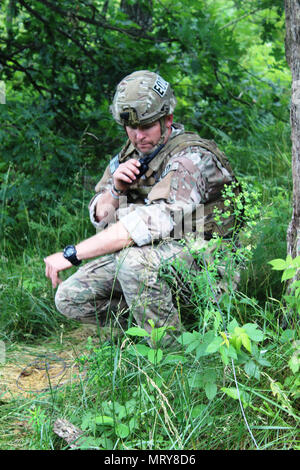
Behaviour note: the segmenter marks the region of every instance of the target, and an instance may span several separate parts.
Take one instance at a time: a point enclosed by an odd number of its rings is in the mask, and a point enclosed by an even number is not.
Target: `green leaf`
[[[118,423],[115,428],[116,434],[118,437],[122,438],[126,438],[130,434],[130,430],[128,426],[122,423]]]
[[[292,278],[296,275],[297,271],[297,269],[295,268],[287,268],[283,273],[281,279],[281,281],[284,281]]]
[[[256,342],[262,341],[264,337],[263,332],[260,330],[259,330],[257,325],[249,323],[248,323],[244,325],[243,324],[243,328],[246,332],[250,339]]]
[[[271,365],[270,361],[269,361],[266,359],[260,356],[259,356],[257,360],[258,364],[262,365],[264,367],[271,367]]]
[[[260,377],[259,367],[258,369],[258,367],[253,360],[249,360],[245,365],[244,368],[245,372],[251,377],[255,377],[258,381]]]
[[[150,335],[145,329],[138,327],[133,327],[131,328],[130,328],[125,332],[129,335],[134,336],[143,337],[147,336],[150,337]]]
[[[89,412],[86,414],[82,417],[82,422],[81,427],[84,431],[85,430],[89,428],[90,428],[91,424],[95,423],[94,422],[93,419],[93,415]]]
[[[228,325],[228,331],[231,333],[233,333],[235,329],[236,328],[238,327],[238,323],[234,318]]]
[[[295,291],[295,293],[294,294],[297,299],[298,299],[298,296],[300,299],[300,287],[298,287]],[[294,288],[294,284],[293,282],[293,286]]]
[[[138,421],[137,417],[132,417],[129,421],[129,426],[130,432],[134,430],[138,425]]]
[[[228,388],[224,387],[220,389],[222,390],[220,391],[223,391],[228,396],[236,400],[238,399],[238,396],[237,389],[233,387]]]
[[[196,405],[193,409],[191,413],[191,417],[193,418],[197,418],[203,415],[207,408],[207,406],[203,404],[199,404],[201,405]]]
[[[148,353],[148,359],[151,363],[155,364],[159,363],[162,359],[163,355],[163,351],[160,349],[150,349],[150,351]]]
[[[167,331],[168,327],[161,327],[159,328],[154,328],[151,332],[151,338],[154,344],[158,343],[163,337],[166,333],[166,329]]]
[[[168,354],[165,358],[164,360],[164,364],[176,364],[180,363],[184,364],[185,363],[188,361],[188,358],[182,355],[176,354]]]
[[[206,344],[208,343],[198,343],[196,350],[196,359],[199,359],[200,357],[207,356],[209,354],[206,350],[208,345]]]
[[[209,382],[215,382],[216,380],[216,374],[215,370],[207,370],[203,375],[203,381],[204,383]]]
[[[246,350],[251,353],[251,342],[249,336],[245,333],[244,332],[241,336],[242,343]]]
[[[300,268],[300,256],[297,256],[297,257],[293,259],[291,265],[293,266],[291,267]]]
[[[188,378],[188,382],[190,387],[193,388],[202,388],[203,386],[203,375],[199,373],[195,373],[193,376]]]
[[[248,394],[244,391],[240,389],[239,390],[239,394],[238,393],[237,389],[234,387],[230,387],[228,388],[224,387],[220,389],[228,396],[236,400],[238,400],[239,395],[241,400],[245,408],[249,405],[250,398]]]
[[[198,347],[201,342],[201,336],[198,332],[194,331],[193,332],[193,333],[186,332],[181,335],[178,339],[179,342],[184,345],[187,346],[186,350],[186,354],[191,352]]]
[[[300,361],[299,357],[297,353],[294,353],[291,358],[288,362],[288,364],[293,373],[295,374],[299,371],[300,365]]]
[[[212,400],[215,396],[217,393],[217,387],[216,383],[211,382],[207,382],[206,384],[205,382],[204,388],[206,395],[209,400]]]
[[[137,352],[143,356],[147,356],[149,351],[151,348],[145,345],[141,344],[137,344],[136,347]]]
[[[251,352],[251,343],[248,335],[244,329],[239,327],[234,328],[234,333],[230,341],[237,351],[240,351],[241,346],[243,345],[247,351]]]
[[[108,425],[113,426],[114,424],[114,420],[113,418],[109,416],[102,415],[100,416],[96,416],[94,419],[95,423],[101,425]]]
[[[228,356],[231,358],[236,360],[238,358],[236,350],[231,343],[228,349]]]
[[[218,351],[223,342],[223,338],[219,337],[217,337],[207,346],[206,351],[206,352],[210,354],[214,353]]]
[[[236,350],[231,343],[228,348],[223,345],[220,348],[219,352],[220,352],[223,363],[226,365],[229,363],[229,359],[231,358],[236,360],[238,358]]]
[[[224,364],[227,365],[228,365],[229,362],[228,349],[226,346],[225,348],[223,344],[220,348],[219,353],[220,351],[221,357],[221,358]]]
[[[209,331],[206,333],[199,339],[198,340],[196,347],[196,359],[199,359],[199,357],[205,356],[210,354],[207,350],[208,345],[212,342],[215,337],[213,331]]]
[[[285,270],[288,265],[287,261],[283,259],[275,259],[273,260],[268,262],[268,264],[271,264],[273,268],[273,270]]]
[[[289,342],[295,338],[295,330],[290,329],[286,329],[279,338],[281,343]]]
[[[191,332],[193,333],[188,332],[184,332],[177,340],[179,343],[185,346],[192,344],[196,345],[193,347],[197,347],[200,341],[200,334],[196,331]]]
[[[232,345],[236,350],[237,351],[239,351],[242,345],[242,341],[241,336],[242,329],[239,327],[235,327],[231,338],[230,337],[230,342]]]
[[[118,419],[121,420],[127,415],[127,411],[125,406],[123,405],[118,404],[120,403],[115,402],[115,406],[116,412],[118,416]],[[117,405],[119,406],[116,406]]]
[[[102,439],[100,438],[96,438],[89,436],[87,437],[85,436],[80,438],[76,441],[76,445],[82,450],[86,450],[93,449],[97,448],[102,447]]]

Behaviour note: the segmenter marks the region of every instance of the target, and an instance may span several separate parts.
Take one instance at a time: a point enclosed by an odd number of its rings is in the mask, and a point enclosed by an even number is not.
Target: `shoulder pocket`
[[[171,186],[172,180],[174,173],[174,171],[169,171],[164,178],[154,185],[148,195],[148,200],[151,202],[155,200],[164,199],[168,199],[169,196],[171,191]]]

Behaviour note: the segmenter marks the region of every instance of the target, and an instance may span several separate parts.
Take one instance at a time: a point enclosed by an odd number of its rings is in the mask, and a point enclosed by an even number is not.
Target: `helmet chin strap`
[[[161,137],[158,143],[158,145],[160,145],[164,143],[167,136],[168,129],[167,129],[165,121],[165,116],[164,116],[159,119],[161,130]]]

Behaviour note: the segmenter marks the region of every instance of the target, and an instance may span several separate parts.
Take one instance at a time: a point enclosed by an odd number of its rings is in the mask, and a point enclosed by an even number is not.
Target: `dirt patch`
[[[85,372],[80,369],[76,359],[86,352],[87,337],[92,337],[96,342],[97,338],[97,333],[94,326],[88,325],[83,325],[65,335],[61,335],[57,342],[50,341],[41,346],[16,346],[13,351],[8,353],[6,359],[6,363],[0,367],[0,401],[8,401],[19,397],[28,398],[32,398],[35,394],[39,394],[82,380],[85,376]]]
[[[67,364],[63,362],[57,362],[59,358],[54,360],[46,357],[42,359],[36,359],[32,362],[20,365],[10,365],[0,370],[1,384],[1,392],[0,399],[4,401],[22,396],[28,398],[35,394],[47,391],[73,382],[79,380],[84,374],[78,370],[78,364]],[[33,359],[28,357],[28,360]]]
[[[97,340],[98,336],[97,329],[95,325],[86,324],[82,324],[81,326],[71,331],[66,334],[62,334],[60,338],[60,342],[66,345],[80,345],[85,346],[87,341],[88,337],[90,337],[95,341]]]

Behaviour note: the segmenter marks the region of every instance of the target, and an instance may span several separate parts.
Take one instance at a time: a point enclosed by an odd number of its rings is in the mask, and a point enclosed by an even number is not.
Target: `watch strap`
[[[63,252],[63,256],[75,266],[77,266],[81,264],[81,260],[78,259],[76,249],[74,245],[69,245],[65,247]]]

